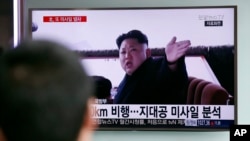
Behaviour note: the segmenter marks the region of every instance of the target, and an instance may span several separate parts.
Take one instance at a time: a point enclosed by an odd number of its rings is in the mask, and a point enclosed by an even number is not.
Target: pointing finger
[[[168,44],[168,45],[173,44],[176,42],[176,37],[174,36]]]

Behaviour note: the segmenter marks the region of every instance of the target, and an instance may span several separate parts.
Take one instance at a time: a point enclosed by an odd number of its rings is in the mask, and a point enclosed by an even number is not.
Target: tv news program
[[[112,84],[110,91],[110,99],[105,98],[97,99],[92,108],[92,116],[100,127],[100,130],[109,130],[113,129],[122,130],[229,130],[230,126],[236,123],[236,97],[237,97],[235,80],[236,33],[236,7],[232,6],[224,6],[212,7],[208,7],[144,8],[124,8],[68,9],[30,9],[31,20],[30,23],[30,30],[31,38],[35,39],[40,38],[47,38],[56,40],[69,45],[73,51],[79,54],[79,58],[87,69],[89,76],[102,76],[110,80]],[[185,55],[185,62],[188,78],[188,84],[186,92],[186,99],[185,103],[177,104],[162,103],[138,104],[115,104],[112,102],[116,96],[119,85],[125,74],[120,64],[119,57],[119,52],[116,43],[116,38],[120,35],[134,29],[140,30],[147,36],[149,41],[148,46],[151,50],[152,54],[155,58],[164,56],[164,49],[166,45],[173,36],[177,36],[177,40],[191,40],[191,45]]]

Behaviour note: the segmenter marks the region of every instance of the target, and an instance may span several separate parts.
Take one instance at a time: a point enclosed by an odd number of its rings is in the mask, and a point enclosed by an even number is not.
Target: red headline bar
[[[43,16],[43,22],[87,22],[87,16]]]

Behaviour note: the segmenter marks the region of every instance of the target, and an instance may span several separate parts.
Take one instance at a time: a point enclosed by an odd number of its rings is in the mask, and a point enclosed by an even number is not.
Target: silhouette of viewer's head
[[[90,110],[89,110],[93,92],[93,81],[87,76],[78,56],[74,52],[69,50],[66,46],[52,41],[42,40],[34,40],[32,41],[25,41],[21,43],[15,48],[7,51],[3,53],[0,59],[0,127],[3,134],[7,141],[32,141],[71,141],[86,138],[86,140],[90,137],[94,128],[94,125],[90,116]]]

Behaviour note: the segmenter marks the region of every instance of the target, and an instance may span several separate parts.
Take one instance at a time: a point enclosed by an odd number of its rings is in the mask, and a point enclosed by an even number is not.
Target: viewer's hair
[[[142,44],[145,43],[148,45],[148,40],[147,36],[140,31],[138,30],[132,30],[128,32],[120,35],[116,40],[116,43],[119,49],[120,49],[121,43],[126,39],[137,39],[138,42]]]
[[[87,75],[76,53],[68,49],[63,45],[52,41],[42,40],[24,41],[15,48],[7,51],[3,53],[0,59],[0,125],[8,141],[36,141],[69,141],[76,140],[84,120],[87,108],[87,101],[92,95],[93,87],[93,83]]]

